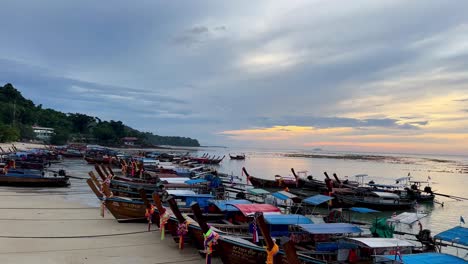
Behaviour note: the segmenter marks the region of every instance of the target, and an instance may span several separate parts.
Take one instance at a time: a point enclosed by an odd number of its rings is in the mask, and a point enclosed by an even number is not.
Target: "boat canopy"
[[[411,176],[407,176],[403,177],[395,179],[396,182],[400,182],[406,180],[408,180],[408,182],[411,178]]]
[[[440,253],[422,253],[418,254],[407,254],[402,257],[404,261],[401,263],[408,264],[445,264],[449,263],[454,264],[460,264],[467,263],[466,260],[452,255]],[[376,257],[380,260],[395,261],[395,255],[381,255]]]
[[[297,198],[297,196],[293,194],[286,191],[277,191],[279,192],[272,193],[272,197],[273,196],[278,199],[283,200],[285,200]]]
[[[312,196],[305,199],[301,202],[308,204],[315,205],[315,206],[331,200],[335,198],[332,197],[319,194],[318,195]]]
[[[220,211],[225,212],[233,212],[238,211],[240,210],[236,207],[232,205],[234,204],[252,204],[250,201],[246,200],[211,200],[210,203],[216,206]]]
[[[265,214],[272,214],[270,213],[276,214],[274,213],[279,214],[281,213],[280,209],[272,205],[268,204],[230,204],[233,206],[237,208],[241,211],[243,215],[247,216],[251,216],[257,212],[261,212]]]
[[[160,178],[161,181],[167,181],[169,183],[184,183],[189,180],[190,180],[190,178],[182,177],[178,177],[174,178]]]
[[[380,211],[367,208],[361,207],[353,207],[349,208],[349,210],[354,212],[361,213],[375,213],[380,212]]]
[[[267,214],[265,215],[264,216],[265,220],[268,224],[275,225],[286,225],[305,224],[313,224],[312,220],[302,215],[294,214]]]
[[[193,179],[185,181],[185,183],[191,185],[204,183],[208,182],[207,180],[203,179]]]
[[[445,241],[454,243],[466,246],[468,246],[468,228],[458,226],[451,229],[442,232],[438,234],[433,238],[438,239]]]
[[[429,214],[423,213],[416,213],[404,212],[394,217],[389,218],[387,221],[391,222],[408,224],[408,225],[412,224],[422,218],[426,217]]]
[[[358,175],[354,175],[354,177],[359,178],[368,177],[368,174],[356,174]]]
[[[266,190],[259,188],[254,188],[252,189],[248,189],[248,192],[255,195],[263,195],[270,194],[270,192]]]
[[[175,189],[177,190],[170,189],[172,190],[167,190],[167,192],[171,195],[178,196],[195,195],[196,193],[194,191],[190,190],[179,190]]]
[[[372,187],[385,188],[395,188],[393,189],[401,188],[401,185],[397,185],[385,184],[375,184],[369,183],[371,184],[367,184]]]
[[[414,247],[415,245],[406,240],[404,240],[396,238],[367,238],[364,237],[360,238],[348,238],[350,241],[355,243],[361,246],[369,248],[387,248],[406,247]]]
[[[323,223],[321,224],[299,224],[298,226],[302,228],[305,231],[311,234],[340,234],[357,233],[361,233],[364,231],[363,230],[356,226],[348,223]]]
[[[399,196],[397,194],[385,192],[378,192],[376,191],[372,192],[372,193],[380,197],[381,198],[400,199],[399,198]]]

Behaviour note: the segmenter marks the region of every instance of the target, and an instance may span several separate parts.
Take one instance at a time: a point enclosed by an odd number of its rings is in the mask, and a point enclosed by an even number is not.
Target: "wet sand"
[[[101,218],[99,208],[65,200],[63,195],[28,193],[19,193],[10,188],[1,188],[0,193],[0,263],[58,263],[62,264],[95,263],[103,264],[130,263],[154,264],[159,263],[205,263],[197,251],[189,246],[180,251],[170,235],[165,240],[161,241],[156,226],[153,226],[154,232],[145,232],[148,226],[143,223],[118,223],[107,211],[105,217]],[[107,235],[129,233],[133,234],[112,236],[92,237],[96,235]],[[212,263],[221,263],[216,260]]]

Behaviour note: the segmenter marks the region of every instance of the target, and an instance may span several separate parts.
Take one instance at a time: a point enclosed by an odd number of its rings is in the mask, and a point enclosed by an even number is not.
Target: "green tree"
[[[68,118],[71,122],[73,131],[74,132],[82,134],[88,134],[89,132],[90,125],[96,121],[95,118],[87,115],[78,113],[73,113],[75,114],[70,113],[69,115],[68,113]]]
[[[5,142],[18,141],[20,138],[20,132],[18,128],[7,125],[1,125],[0,128],[0,142]]]
[[[63,129],[55,129],[54,133],[51,138],[50,141],[51,144],[58,145],[62,145],[67,143],[69,139],[70,136],[69,132]]]

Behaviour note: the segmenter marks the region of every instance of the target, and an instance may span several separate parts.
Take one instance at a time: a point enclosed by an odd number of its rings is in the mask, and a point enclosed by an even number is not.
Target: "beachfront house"
[[[134,146],[136,141],[139,139],[135,137],[125,137],[121,139],[123,140],[122,141],[125,146]]]
[[[51,137],[52,137],[54,133],[54,129],[52,128],[42,127],[36,126],[32,126],[33,131],[35,135],[38,140],[47,141],[49,141]]]

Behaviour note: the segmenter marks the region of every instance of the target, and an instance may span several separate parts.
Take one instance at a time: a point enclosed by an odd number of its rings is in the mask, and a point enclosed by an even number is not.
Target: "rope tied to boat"
[[[147,218],[148,224],[148,233],[151,229],[152,221],[153,216],[155,212],[155,208],[154,205],[150,204],[149,208],[146,208],[145,213],[145,217]]]
[[[179,223],[178,226],[177,230],[177,234],[179,237],[179,249],[183,249],[184,241],[184,236],[188,233],[188,229],[189,221],[185,220],[183,223]]]
[[[268,246],[266,249],[267,253],[267,257],[266,264],[273,264],[274,262],[274,257],[279,251],[279,247],[274,240],[274,244],[273,246],[269,251]]]
[[[219,234],[217,233],[210,227],[208,231],[207,232],[203,234],[204,238],[204,246],[206,254],[206,264],[211,264],[211,255],[213,251],[212,246],[217,244],[217,242],[219,238]]]
[[[160,225],[159,225],[161,232],[161,240],[164,240],[165,236],[165,226],[168,221],[169,221],[170,217],[170,215],[167,209],[163,207],[164,213],[160,214]]]

